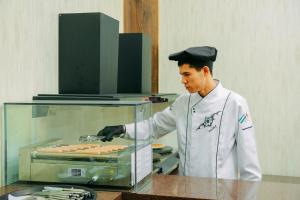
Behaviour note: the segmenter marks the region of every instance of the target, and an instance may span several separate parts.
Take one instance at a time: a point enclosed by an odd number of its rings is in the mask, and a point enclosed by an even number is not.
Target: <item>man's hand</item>
[[[100,139],[104,142],[108,141],[112,141],[113,139],[113,137],[120,137],[120,135],[126,132],[125,127],[124,125],[118,125],[114,126],[107,126],[103,129],[99,131],[97,135],[99,136],[103,136],[105,137],[102,139]]]

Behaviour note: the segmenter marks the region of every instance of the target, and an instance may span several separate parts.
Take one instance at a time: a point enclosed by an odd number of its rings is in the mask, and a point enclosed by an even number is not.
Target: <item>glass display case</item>
[[[31,181],[76,184],[85,184],[131,188],[137,191],[140,184],[147,181],[152,172],[152,158],[151,137],[152,133],[151,126],[138,126],[139,123],[147,123],[152,114],[152,106],[151,102],[145,101],[35,101],[27,103],[4,103],[4,134],[3,138],[4,152],[4,184],[10,184],[17,181]],[[80,136],[95,135],[106,126],[118,125],[121,124],[134,124],[134,132],[130,137],[116,138],[110,142],[103,142],[100,140],[79,140]],[[137,136],[139,131],[147,134],[142,137]]]

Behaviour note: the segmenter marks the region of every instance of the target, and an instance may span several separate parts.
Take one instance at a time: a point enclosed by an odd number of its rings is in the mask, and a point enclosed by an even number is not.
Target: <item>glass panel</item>
[[[149,119],[152,113],[151,109],[150,104],[145,105],[140,105],[135,108],[136,123],[135,126],[135,150],[133,166],[135,173],[134,177],[132,178],[135,183],[135,191],[138,191],[147,181],[149,177],[152,173],[152,150],[151,145],[152,129],[152,125]]]
[[[19,180],[30,181],[53,182],[88,184],[108,186],[117,186],[130,188],[145,177],[134,179],[140,177],[135,175],[136,171],[131,165],[139,162],[143,156],[138,157],[135,151],[140,152],[140,150],[150,145],[150,141],[151,129],[143,127],[139,125],[135,125],[137,131],[144,131],[148,134],[143,138],[135,137],[130,139],[116,138],[110,142],[102,142],[101,140],[80,142],[79,140],[80,136],[91,135],[97,135],[98,131],[107,126],[123,124],[133,124],[147,122],[151,113],[151,103],[133,104],[108,103],[104,105],[90,103],[86,105],[38,103],[18,104],[5,104],[4,108],[5,110],[4,118],[5,126],[5,171],[6,169],[5,183],[9,184]],[[152,156],[150,159],[150,166],[152,166]]]
[[[159,138],[155,138],[152,142],[153,154],[153,173],[164,174],[169,174],[172,172],[178,167],[179,163],[178,149],[177,138],[177,131],[175,130]],[[175,98],[171,98],[175,96],[166,95],[166,96],[169,100],[168,102],[160,103],[153,103],[152,106],[153,113],[156,113],[161,111],[169,107],[173,103],[174,103]]]

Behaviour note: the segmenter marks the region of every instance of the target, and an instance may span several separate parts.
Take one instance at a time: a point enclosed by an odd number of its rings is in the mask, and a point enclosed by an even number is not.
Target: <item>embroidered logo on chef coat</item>
[[[215,119],[215,115],[216,117],[220,112],[221,114],[221,111],[217,111],[219,112],[216,112],[209,116],[206,116],[203,123],[201,123],[197,129],[198,130],[202,128],[212,127],[210,126],[212,126]],[[211,132],[215,127],[216,129],[216,125],[214,125],[213,128],[212,128],[208,131]]]

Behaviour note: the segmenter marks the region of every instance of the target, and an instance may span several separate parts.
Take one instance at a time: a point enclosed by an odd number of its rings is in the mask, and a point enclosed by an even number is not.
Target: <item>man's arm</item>
[[[261,170],[258,159],[257,152],[255,137],[255,132],[254,128],[247,103],[244,99],[240,105],[238,116],[238,131],[236,134],[237,146],[238,164],[240,172],[240,179],[245,180],[257,181],[261,180]]]
[[[162,111],[154,114],[152,118],[137,123],[137,135],[138,139],[145,139],[151,136],[148,134],[152,131],[154,132],[153,133],[152,137],[157,138],[158,138],[176,129],[175,112],[173,109],[174,108],[174,104]],[[125,137],[130,138],[134,138],[135,127],[134,123],[130,123],[132,124],[127,124],[125,125],[126,129],[126,133]]]
[[[176,129],[175,112],[175,107],[177,103],[177,98],[173,104],[162,111],[157,113],[151,118],[137,122],[135,128],[135,123],[132,123],[124,125],[108,126],[98,132],[97,136],[102,136],[106,137],[101,141],[112,141],[114,137],[121,137],[131,139],[135,139],[135,130],[137,134],[137,139],[147,139],[150,137],[154,138],[158,138]],[[151,132],[154,135],[150,135]]]

